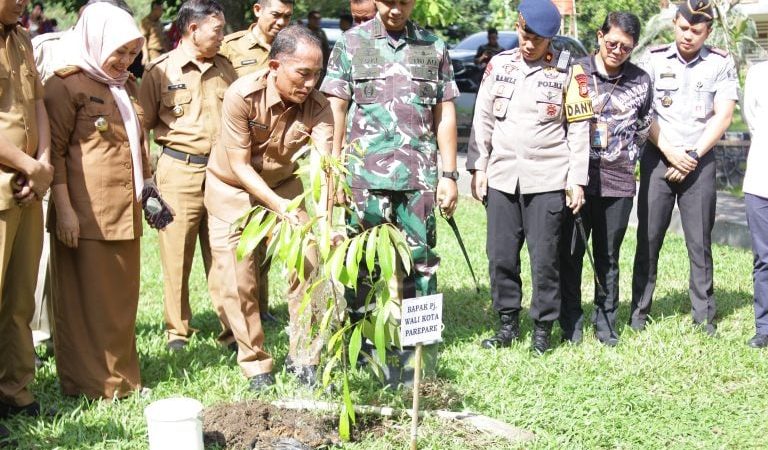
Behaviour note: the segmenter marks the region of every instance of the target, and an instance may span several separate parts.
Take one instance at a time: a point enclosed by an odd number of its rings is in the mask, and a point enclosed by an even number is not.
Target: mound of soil
[[[310,412],[279,409],[267,403],[252,400],[238,403],[213,406],[203,411],[204,443],[207,449],[216,446],[227,449],[271,449],[300,450],[335,446],[340,444],[335,417],[317,415]]]

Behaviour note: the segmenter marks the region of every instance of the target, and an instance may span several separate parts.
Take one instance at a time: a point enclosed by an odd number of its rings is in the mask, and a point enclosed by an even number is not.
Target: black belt
[[[207,165],[209,157],[206,155],[195,155],[175,150],[171,148],[164,146],[162,153],[163,153],[175,159],[183,161],[187,163],[187,164],[191,163],[196,164]]]

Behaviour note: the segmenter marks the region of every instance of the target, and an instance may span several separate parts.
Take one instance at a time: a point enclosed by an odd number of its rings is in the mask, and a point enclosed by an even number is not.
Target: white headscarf
[[[104,63],[117,49],[136,39],[141,39],[142,46],[144,39],[132,16],[122,9],[105,2],[90,4],[85,8],[74,29],[70,41],[72,54],[67,63],[80,67],[90,78],[108,85],[116,102],[127,132],[132,157],[134,186],[137,199],[140,199],[143,186],[141,126],[129,96],[124,87],[129,75],[127,71],[118,78],[113,78],[102,69]]]

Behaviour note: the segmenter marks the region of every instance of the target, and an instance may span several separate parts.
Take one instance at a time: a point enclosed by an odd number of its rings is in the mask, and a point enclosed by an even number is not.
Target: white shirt
[[[750,67],[746,79],[744,93],[744,109],[743,116],[748,124],[752,138],[747,163],[747,167],[743,185],[744,192],[768,199],[768,177],[764,174],[768,168],[768,128],[766,124],[768,120],[768,85],[764,82],[768,77],[768,62],[762,62]]]

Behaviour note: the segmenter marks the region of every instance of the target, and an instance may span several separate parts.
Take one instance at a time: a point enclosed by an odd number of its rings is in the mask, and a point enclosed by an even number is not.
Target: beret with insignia
[[[678,12],[689,24],[693,25],[701,23],[711,22],[714,17],[714,12],[712,4],[712,0],[685,0],[678,5]]]
[[[553,37],[559,31],[561,24],[561,16],[559,11],[555,5],[549,0],[522,0],[518,6],[519,21],[522,28],[529,30],[537,35],[548,39]]]

